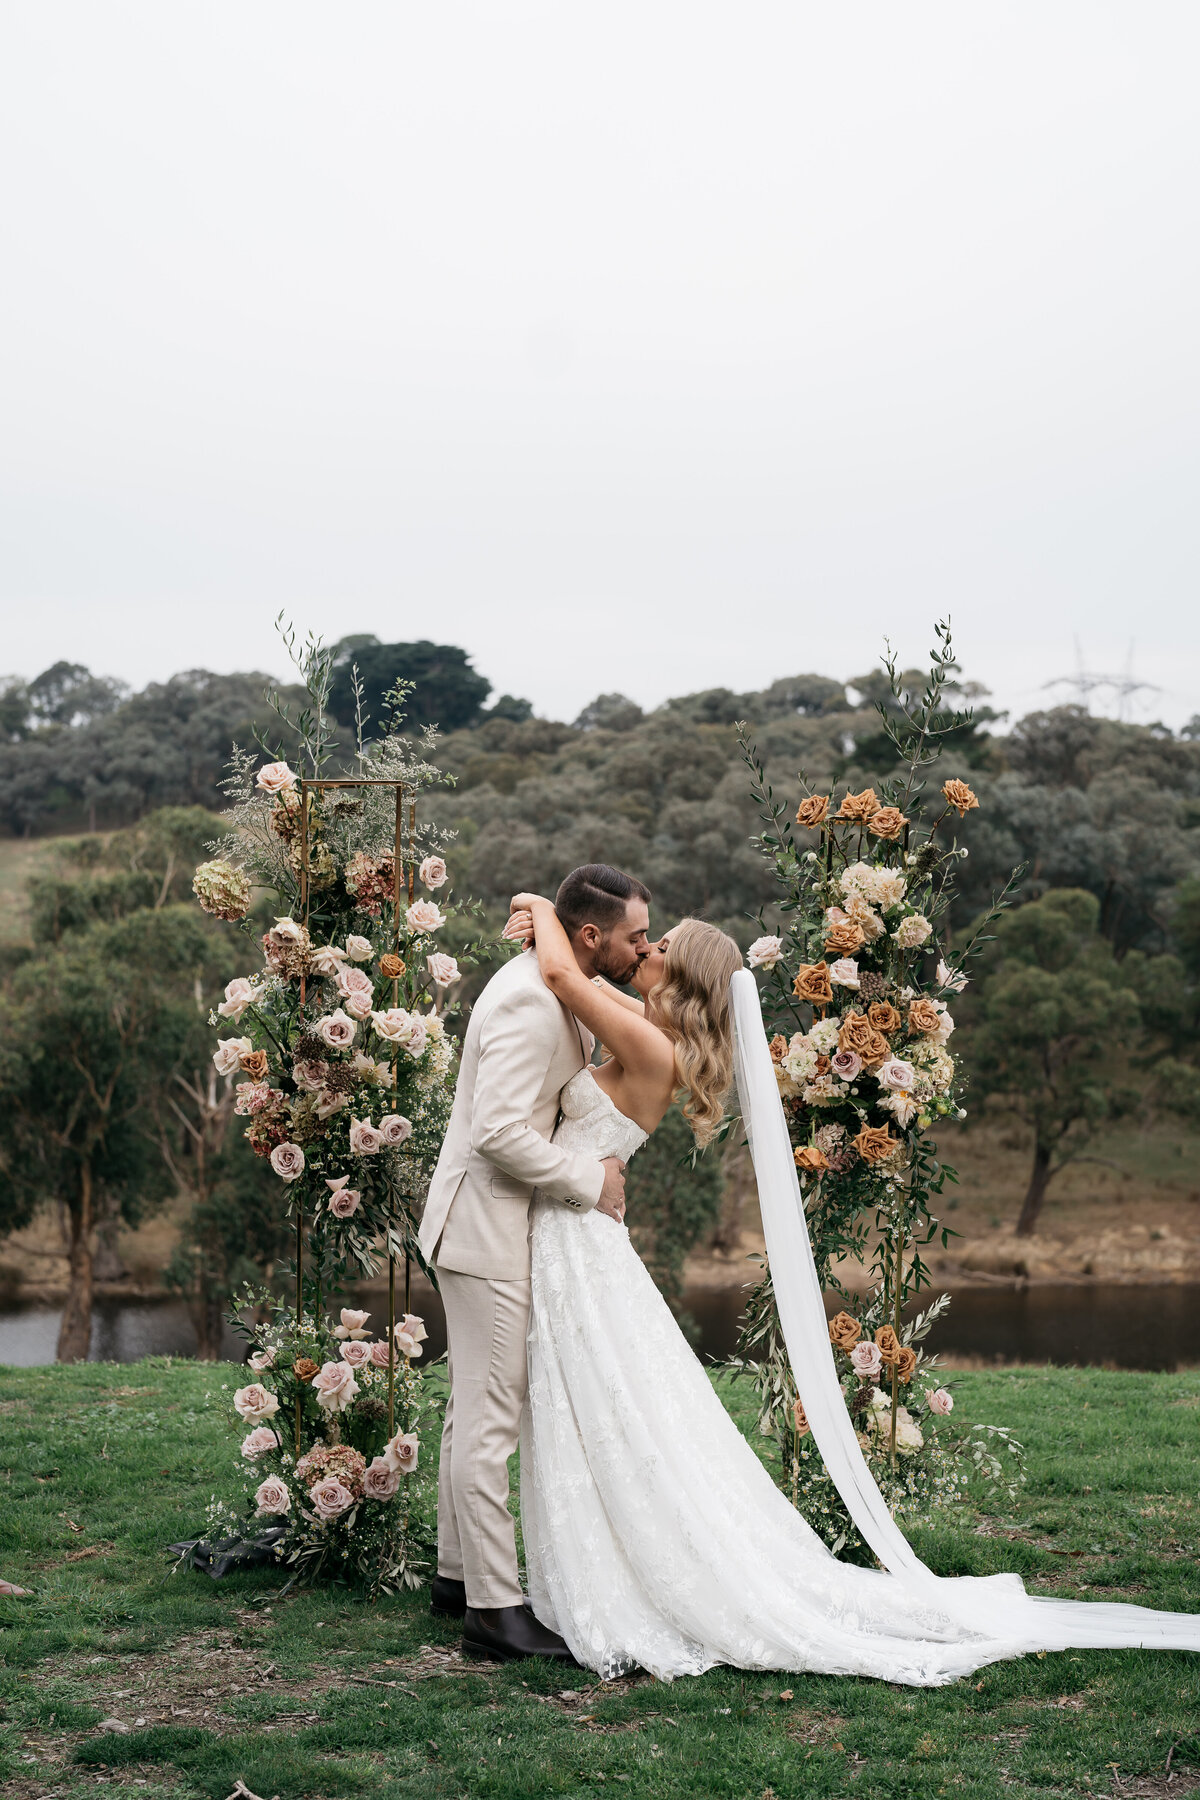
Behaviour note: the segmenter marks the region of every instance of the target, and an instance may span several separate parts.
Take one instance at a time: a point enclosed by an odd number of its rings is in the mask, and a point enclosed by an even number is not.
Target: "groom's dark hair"
[[[593,924],[607,932],[625,917],[627,901],[638,898],[649,904],[651,892],[638,880],[608,865],[590,864],[575,869],[564,880],[557,891],[555,907],[558,918],[569,936],[573,936],[584,924]]]

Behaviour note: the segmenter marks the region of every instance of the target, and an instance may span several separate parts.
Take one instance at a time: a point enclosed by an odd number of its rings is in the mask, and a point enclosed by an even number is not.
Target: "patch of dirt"
[[[784,1727],[787,1736],[794,1744],[812,1747],[825,1747],[842,1750],[841,1733],[846,1724],[845,1718],[837,1714],[821,1713],[809,1708],[794,1708],[785,1716]]]

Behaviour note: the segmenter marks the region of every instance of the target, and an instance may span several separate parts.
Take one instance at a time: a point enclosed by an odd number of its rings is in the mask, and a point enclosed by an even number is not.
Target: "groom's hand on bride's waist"
[[[625,1163],[617,1158],[607,1158],[602,1161],[604,1181],[596,1210],[612,1218],[618,1223],[623,1222],[625,1211]]]

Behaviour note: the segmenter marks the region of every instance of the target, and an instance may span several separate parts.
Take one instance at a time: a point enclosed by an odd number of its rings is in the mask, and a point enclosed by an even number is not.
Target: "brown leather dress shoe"
[[[465,1609],[462,1649],[464,1655],[501,1661],[517,1661],[533,1658],[550,1661],[573,1667],[579,1666],[562,1638],[542,1625],[525,1605],[494,1609]]]

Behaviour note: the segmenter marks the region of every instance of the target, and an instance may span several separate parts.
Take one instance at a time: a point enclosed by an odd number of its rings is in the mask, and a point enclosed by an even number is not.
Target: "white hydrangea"
[[[827,1018],[819,1021],[812,1026],[808,1034],[808,1042],[815,1047],[819,1054],[831,1055],[837,1047],[840,1026],[838,1019]]]
[[[817,1065],[818,1051],[807,1037],[801,1034],[797,1034],[791,1039],[787,1053],[782,1060],[782,1065],[789,1078],[797,1084],[805,1082],[815,1074]]]
[[[933,928],[929,920],[921,913],[913,913],[904,918],[892,935],[898,947],[905,949],[917,948],[931,936]]]

